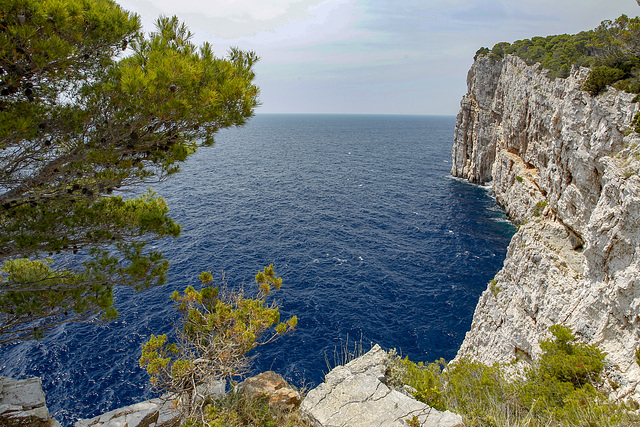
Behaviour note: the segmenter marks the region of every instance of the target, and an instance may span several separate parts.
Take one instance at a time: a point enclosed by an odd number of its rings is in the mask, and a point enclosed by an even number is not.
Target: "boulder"
[[[399,391],[390,389],[384,382],[386,369],[385,362],[387,354],[376,344],[368,353],[330,371],[325,378],[325,382],[309,392],[300,406],[301,414],[313,425],[319,427],[339,427],[406,426],[415,416],[422,427],[463,427],[462,417],[449,411],[440,412]]]
[[[245,394],[249,396],[256,397],[263,395],[268,397],[269,404],[280,408],[286,411],[291,411],[301,403],[301,395],[287,383],[282,376],[272,371],[268,371],[247,379],[238,385],[237,390],[241,393]]]
[[[0,377],[0,425],[4,427],[60,427],[59,423],[50,417],[42,387],[41,379],[36,377],[21,380],[17,380],[6,377]]]

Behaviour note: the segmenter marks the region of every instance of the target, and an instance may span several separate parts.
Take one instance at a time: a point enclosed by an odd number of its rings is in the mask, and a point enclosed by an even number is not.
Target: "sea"
[[[171,264],[167,284],[138,293],[125,287],[114,290],[120,317],[109,323],[90,322],[61,325],[41,340],[16,343],[0,348],[0,375],[19,378],[41,376],[51,414],[66,427],[78,420],[153,397],[146,372],[138,366],[142,344],[153,334],[172,334],[179,316],[169,297],[173,291],[199,284],[198,275],[205,270],[232,288],[255,289],[254,274],[271,263],[283,281],[282,289],[272,294],[284,319],[296,314],[299,323],[294,333],[255,350],[254,372],[274,370],[299,387],[317,386],[331,368],[377,344],[418,362],[453,358],[470,326],[479,295],[501,267],[514,229],[497,206],[489,188],[473,185],[450,176],[455,117],[384,115],[256,115],[246,126],[221,131],[212,147],[202,148],[185,162],[180,173],[151,188],[166,199],[172,215],[182,226],[182,235],[149,243],[151,248],[162,251]]]

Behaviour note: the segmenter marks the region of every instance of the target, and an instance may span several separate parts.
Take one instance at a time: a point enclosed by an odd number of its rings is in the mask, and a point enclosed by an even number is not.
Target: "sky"
[[[175,15],[191,29],[196,45],[208,40],[220,57],[232,46],[255,51],[261,58],[255,69],[261,91],[259,113],[411,114],[424,115],[455,115],[466,90],[466,77],[476,51],[482,46],[491,47],[497,42],[566,33],[571,34],[595,28],[603,19],[614,19],[624,13],[630,16],[640,15],[640,6],[635,0],[290,0],[116,0],[123,7],[140,15],[145,31],[153,31],[156,17]]]

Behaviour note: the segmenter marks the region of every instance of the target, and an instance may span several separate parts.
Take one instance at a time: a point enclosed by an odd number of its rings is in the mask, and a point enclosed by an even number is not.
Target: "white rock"
[[[35,377],[22,380],[17,380],[5,377],[0,377],[0,425],[5,426],[18,426],[27,425],[35,427],[49,427],[59,425],[55,420],[51,419],[46,403],[41,381],[40,378]]]
[[[386,353],[376,344],[369,352],[343,366],[338,366],[326,375],[325,381],[307,394],[300,407],[300,411],[314,426],[333,427],[407,426],[406,420],[417,417],[422,426],[431,427],[463,427],[462,417],[449,411],[440,412],[396,390],[391,390],[381,381],[385,375],[385,363]]]
[[[179,412],[175,410],[172,402],[167,399],[156,398],[128,406],[116,409],[93,418],[80,420],[75,423],[75,427],[172,427],[178,425],[179,417]]]
[[[121,408],[102,414],[91,419],[83,419],[76,422],[74,427],[178,427],[180,419],[180,414],[172,400],[166,394],[164,397],[152,399]],[[200,392],[215,396],[224,394],[226,382],[221,380],[216,380],[203,385],[199,390]]]

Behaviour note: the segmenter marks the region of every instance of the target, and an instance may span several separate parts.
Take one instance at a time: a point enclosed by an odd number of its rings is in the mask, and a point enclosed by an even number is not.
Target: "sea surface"
[[[449,177],[455,117],[352,115],[258,115],[244,127],[220,132],[213,147],[200,149],[173,178],[153,188],[166,198],[174,218],[184,227],[181,237],[154,242],[150,245],[163,251],[172,264],[168,284],[139,293],[120,288],[116,290],[120,319],[108,324],[81,323],[61,326],[40,341],[18,343],[0,349],[0,374],[14,377],[41,376],[51,412],[64,425],[152,397],[146,373],[138,365],[141,344],[152,334],[171,333],[177,312],[168,296],[175,290],[198,284],[198,273],[209,269],[219,281],[223,276],[230,287],[242,285],[251,290],[256,272],[272,262],[283,281],[282,289],[273,295],[281,305],[282,318],[298,315],[298,330],[274,343],[259,348],[254,371],[275,370],[299,386],[319,384],[327,371],[360,345],[365,352],[376,342],[386,349],[394,348],[418,362],[453,358],[470,324],[479,295],[501,267],[513,230],[487,189]]]

